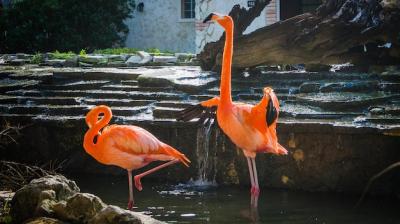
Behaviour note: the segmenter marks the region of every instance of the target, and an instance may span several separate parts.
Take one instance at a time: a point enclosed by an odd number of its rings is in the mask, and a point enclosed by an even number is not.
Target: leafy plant
[[[87,57],[87,55],[86,50],[82,49],[81,50],[79,53],[79,55],[83,57]]]
[[[25,52],[29,53],[38,51],[43,52],[51,52],[57,49],[62,52],[71,50],[77,52],[81,49],[85,49],[89,51],[123,45],[127,34],[129,30],[124,21],[132,16],[132,13],[135,6],[134,0],[92,0],[88,1],[76,0],[25,0],[23,1],[15,1],[9,8],[0,8],[0,52],[5,53]]]
[[[98,49],[93,52],[93,53],[98,54],[133,54],[140,50],[136,49],[137,48],[107,48],[105,49]]]
[[[71,51],[67,52],[59,52],[57,49],[56,51],[50,54],[52,59],[68,59],[74,57],[76,54]]]
[[[31,60],[31,63],[34,64],[39,64],[43,62],[44,60],[43,54],[42,54],[38,52],[34,55],[33,56]]]

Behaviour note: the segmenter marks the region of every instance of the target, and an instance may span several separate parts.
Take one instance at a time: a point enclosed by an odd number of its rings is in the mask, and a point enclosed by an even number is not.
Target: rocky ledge
[[[11,201],[11,209],[10,214],[14,223],[25,223],[32,224],[47,223],[51,224],[60,223],[90,223],[116,224],[120,223],[129,224],[160,224],[161,222],[143,214],[122,209],[116,206],[106,204],[98,197],[92,194],[86,193],[81,193],[75,182],[60,175],[51,175],[35,179],[17,191]]]

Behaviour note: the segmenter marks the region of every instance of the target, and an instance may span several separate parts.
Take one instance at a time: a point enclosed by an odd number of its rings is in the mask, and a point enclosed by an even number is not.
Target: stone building
[[[199,53],[207,42],[218,40],[223,32],[222,28],[213,24],[210,25],[202,24],[202,20],[211,12],[216,12],[228,14],[234,5],[238,4],[242,7],[248,8],[255,1],[245,0],[139,0],[132,19],[126,21],[130,31],[126,41],[126,46],[139,49],[154,48],[176,52],[184,52]],[[257,29],[274,23],[282,19],[289,18],[293,16],[316,8],[321,2],[321,0],[271,0],[270,4],[264,9],[260,16],[255,19],[245,32],[249,33]]]

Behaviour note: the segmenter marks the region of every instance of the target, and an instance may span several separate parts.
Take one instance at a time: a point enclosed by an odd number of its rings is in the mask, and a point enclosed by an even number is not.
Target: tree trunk
[[[327,0],[313,13],[306,13],[274,24],[260,29],[252,33],[235,39],[234,48],[233,67],[240,69],[268,64],[333,64],[349,62],[355,64],[400,64],[400,0]],[[213,64],[207,67],[218,67],[221,63],[221,55],[216,54],[213,60],[208,60]],[[206,53],[201,53],[200,60],[204,60],[201,56]]]

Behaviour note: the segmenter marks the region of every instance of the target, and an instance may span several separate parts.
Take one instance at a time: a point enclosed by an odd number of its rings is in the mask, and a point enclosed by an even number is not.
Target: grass
[[[31,62],[31,63],[35,64],[39,64],[43,62],[44,60],[43,54],[42,54],[38,52],[32,57]]]
[[[104,49],[98,49],[93,52],[95,54],[115,55],[126,54],[136,54],[139,50],[140,49],[132,48],[108,48]],[[65,52],[61,52],[57,50],[53,52],[49,53],[50,57],[50,59],[63,59],[65,60],[74,57],[78,55],[82,57],[86,57],[87,55],[87,51],[83,49],[77,54],[71,51]],[[160,49],[156,48],[149,48],[144,50],[145,51],[153,55],[174,55],[174,52],[168,51],[161,51]],[[31,63],[35,64],[39,64],[43,62],[44,62],[44,54],[37,52],[33,57],[31,61]]]
[[[94,51],[93,53],[96,54],[117,54],[115,55],[124,54],[134,54],[141,50],[134,48],[108,48],[106,49],[99,49]],[[143,50],[151,54],[156,55],[173,55],[174,53],[170,51],[161,51],[160,49],[156,48],[150,48]]]
[[[71,51],[67,52],[60,52],[57,50],[54,52],[50,53],[50,57],[53,59],[68,59],[73,57],[77,55]]]
[[[132,48],[107,48],[105,49],[98,49],[93,52],[95,54],[118,54],[116,55],[123,54],[133,54],[137,53],[138,49]]]

